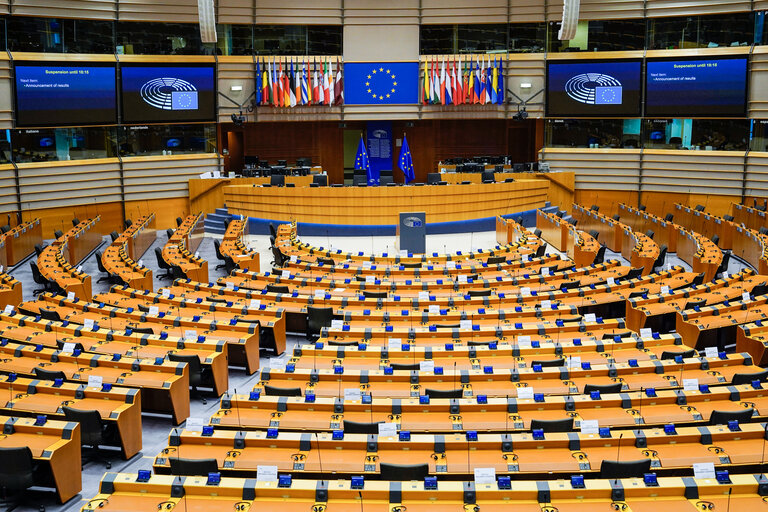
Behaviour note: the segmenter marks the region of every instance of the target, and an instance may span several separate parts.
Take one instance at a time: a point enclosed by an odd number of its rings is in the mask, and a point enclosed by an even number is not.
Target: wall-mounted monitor
[[[116,63],[77,63],[17,61],[14,66],[15,84],[16,125],[20,127],[73,126],[104,124],[115,124],[117,120],[116,93]]]
[[[122,119],[124,123],[189,122],[215,121],[216,88],[215,83],[215,70],[213,64],[195,65],[121,64],[121,91]]]
[[[712,58],[648,60],[646,74],[646,104],[645,115],[651,117],[711,117],[715,116],[744,117],[746,110],[747,86],[747,58],[740,56],[733,58]]]
[[[641,60],[579,60],[577,61],[547,61],[546,113],[547,117],[587,117],[591,116],[610,117],[638,117],[640,113],[641,83]]]

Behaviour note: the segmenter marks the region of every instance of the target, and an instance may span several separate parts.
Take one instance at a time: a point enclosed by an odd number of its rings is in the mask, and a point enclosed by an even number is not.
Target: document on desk
[[[476,484],[494,484],[496,481],[495,468],[479,468],[475,467],[474,470],[474,479]]]
[[[278,479],[278,467],[276,466],[257,465],[257,474],[256,478],[257,482],[276,482]]]

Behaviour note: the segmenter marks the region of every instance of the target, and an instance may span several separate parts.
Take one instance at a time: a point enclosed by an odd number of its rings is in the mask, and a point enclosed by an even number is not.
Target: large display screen
[[[667,117],[723,116],[744,117],[746,109],[747,77],[747,58],[731,58],[668,60],[648,60],[646,76],[646,116]]]
[[[616,116],[635,117],[640,115],[641,79],[641,62],[637,60],[603,61],[581,61],[556,62],[547,62],[547,116],[556,117],[606,116],[611,117]]]
[[[121,68],[122,94],[122,118],[125,123],[175,122],[194,121],[215,121],[215,74],[213,65],[182,65],[178,66],[162,65],[124,65]]]
[[[114,63],[82,63],[74,64],[35,62],[16,62],[15,67],[15,86],[16,126],[29,127],[101,124],[114,124],[117,120],[116,95],[116,75]]]

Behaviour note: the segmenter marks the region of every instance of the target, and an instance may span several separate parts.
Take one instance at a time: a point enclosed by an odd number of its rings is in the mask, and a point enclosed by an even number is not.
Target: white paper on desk
[[[321,289],[315,289],[314,292],[314,296],[315,298],[324,299],[325,295],[325,291]]]
[[[451,260],[452,261],[447,261],[445,265],[447,269],[452,269],[450,270],[456,269],[456,264],[455,262]]]
[[[650,328],[641,328],[640,330],[640,334],[641,338],[650,338],[653,336],[652,329]]]
[[[185,330],[184,335],[185,340],[192,341],[196,341],[198,336],[196,330]]]
[[[76,270],[78,273],[82,273],[82,265],[78,265],[76,269]]]
[[[68,292],[67,296],[67,300],[69,300],[71,301],[75,299],[75,293],[73,292]]]
[[[84,328],[88,330],[92,330],[94,326],[94,320],[89,318],[87,318],[83,320],[83,324]]]
[[[530,295],[531,289],[530,291],[530,287],[521,287],[519,291],[520,295],[521,295],[525,296]]]
[[[221,172],[217,170],[211,172],[213,173],[213,178],[215,178],[217,179],[221,177]]]
[[[74,343],[64,343],[61,352],[63,353],[67,353],[72,354],[76,348],[76,344]]]
[[[467,275],[463,274],[462,274],[458,276],[458,282],[463,283],[467,283],[468,281]]]
[[[428,301],[429,299],[429,292],[425,291],[419,291],[418,294],[418,300],[421,301]]]
[[[718,352],[717,347],[705,347],[705,357],[710,358],[715,358],[719,356]]]
[[[188,417],[185,424],[184,430],[195,432],[202,432],[202,429],[205,422],[204,418],[200,417]]]
[[[596,315],[593,313],[588,313],[584,315],[584,321],[587,322],[596,322]]]
[[[88,387],[99,388],[101,387],[103,382],[103,378],[101,376],[91,375],[88,378],[87,388]]]
[[[331,322],[331,328],[334,329],[342,329],[343,327],[343,321],[339,319],[332,319]]]
[[[199,251],[196,251],[194,255],[195,260],[200,258]]]
[[[670,286],[665,285],[661,286],[661,294],[669,294],[670,292],[670,288],[668,287]]]
[[[517,388],[517,398],[520,399],[533,399],[534,397],[534,389],[531,387],[519,387],[521,388]]]
[[[423,372],[435,373],[434,372],[435,364],[433,360],[424,360],[419,362],[419,370]]]
[[[166,288],[163,288],[161,292],[161,295],[166,298],[170,297],[170,290]]]
[[[138,262],[138,267],[142,268],[144,267],[143,262],[143,261],[141,258]]]
[[[362,396],[361,390],[358,388],[344,388],[344,401],[360,401]]]
[[[284,360],[272,360],[269,362],[269,366],[271,370],[275,370],[277,372],[284,372],[286,368],[286,361]]]
[[[683,390],[686,391],[697,391],[699,386],[699,383],[698,379],[693,378],[695,379],[683,379]]]
[[[665,264],[665,270],[667,271],[671,271],[672,267],[671,262],[670,264],[669,262]]]
[[[567,363],[568,368],[581,368],[581,357],[579,356],[573,356],[568,358]]]
[[[2,265],[0,265],[0,272],[1,274],[4,270],[4,266]]]
[[[470,320],[460,320],[460,329],[465,330],[471,330],[472,328],[472,321]]]
[[[400,350],[402,345],[401,339],[399,338],[389,338],[387,343],[388,347],[388,350]]]
[[[278,479],[278,467],[276,466],[257,465],[257,476],[256,478],[257,482],[276,482]]]
[[[340,293],[345,291],[345,288],[338,288],[338,287],[333,290],[334,293]]]
[[[551,301],[549,300],[544,300],[542,301],[541,302],[541,309],[544,310],[546,309],[547,310],[551,309]]]
[[[550,274],[550,269],[547,267],[541,267],[540,270],[540,274],[543,276],[549,276]]]
[[[399,255],[402,259],[404,257],[408,257],[408,251],[406,250],[401,250],[399,251]]]
[[[496,481],[495,468],[474,468],[474,479],[476,484],[495,484]]]
[[[281,273],[281,277],[286,279],[290,278],[290,271],[286,270],[282,270]]]
[[[727,272],[723,272],[722,275],[722,279],[727,280],[729,277],[729,273]]]
[[[615,279],[612,277],[608,277],[606,281],[608,286],[615,286]]]
[[[4,312],[4,314],[8,315],[12,314],[14,310],[14,306],[10,304],[6,305],[3,312]]]
[[[363,268],[367,270],[372,268],[372,263],[369,261],[364,261],[362,264]]]
[[[397,425],[394,423],[378,423],[378,437],[393,437],[397,436]]]
[[[748,292],[743,292],[742,295],[742,300],[743,302],[747,302],[751,300],[750,293]]]
[[[290,262],[292,263],[296,263],[297,261],[297,255],[291,255],[289,259]]]
[[[710,462],[704,463],[693,463],[694,479],[713,479],[716,477],[714,463]]]
[[[234,283],[232,282],[227,281],[225,284],[225,288],[228,290],[234,290]]]
[[[155,306],[149,306],[148,310],[148,314],[152,316],[158,316],[159,314],[159,307]]]
[[[375,276],[371,275],[367,275],[365,278],[365,283],[368,284],[374,284],[375,282]]]
[[[250,300],[249,309],[259,309],[261,303],[259,299],[252,299]]]
[[[521,347],[526,348],[530,348],[531,346],[531,339],[530,335],[522,335],[517,337],[517,344]]]
[[[439,315],[440,313],[440,309],[439,305],[431,304],[428,307],[428,313],[431,315]]]
[[[582,420],[580,424],[581,434],[599,434],[599,424],[598,420]]]

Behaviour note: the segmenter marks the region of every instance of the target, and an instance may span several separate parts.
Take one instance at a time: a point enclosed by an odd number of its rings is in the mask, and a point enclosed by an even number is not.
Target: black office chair
[[[599,391],[601,395],[604,394],[611,394],[620,393],[622,389],[622,382],[618,382],[613,384],[608,384],[602,385],[589,383],[584,385],[583,393],[587,395],[594,391]]]
[[[0,227],[0,232],[5,233],[6,233],[11,230],[11,226],[8,224],[7,224]]]
[[[645,233],[646,236],[652,240],[653,240],[655,234],[653,230],[648,229]]]
[[[21,503],[26,490],[35,484],[35,474],[39,468],[35,462],[29,447],[0,447],[0,483],[0,507],[4,510],[10,511]]]
[[[313,175],[313,181],[312,183],[317,185],[320,186],[327,186],[328,184],[328,179],[327,175],[323,174],[319,174],[317,175]]]
[[[613,220],[618,221],[620,220],[620,215],[618,214],[614,214],[612,217]]]
[[[667,213],[664,219],[667,222],[672,222],[674,218],[674,215],[671,213]]]
[[[173,236],[174,232],[175,231],[171,228],[168,228],[166,231],[167,238],[169,239]]]
[[[631,461],[613,461],[604,459],[601,464],[600,473],[600,478],[605,479],[613,479],[624,478],[641,477],[650,471],[651,463],[651,459],[646,459]]]
[[[375,422],[369,423],[363,422],[359,422],[347,420],[343,420],[343,432],[348,433],[378,434],[378,424],[384,422]]]
[[[538,247],[537,247],[536,251],[534,255],[537,258],[543,257],[545,255],[547,247],[546,244],[543,244]]]
[[[42,276],[36,263],[30,261],[30,266],[32,271],[33,281],[39,285],[43,286],[42,288],[38,288],[33,290],[33,296],[37,296],[39,294],[43,292],[50,291],[55,291],[54,283]]]
[[[754,381],[758,381],[765,382],[768,377],[768,370],[765,370],[761,372],[749,373],[736,373],[732,378],[732,384],[735,385],[746,384],[750,383]]]
[[[504,256],[492,256],[487,259],[487,264],[489,265],[493,265],[502,264],[506,262],[506,257]]]
[[[705,206],[700,204],[697,204],[694,209],[696,210],[694,211],[702,212],[705,210]]]
[[[178,476],[200,476],[207,477],[209,473],[215,473],[219,471],[216,459],[189,459],[173,457],[169,457],[170,469],[170,474]]]
[[[598,212],[599,210],[599,206],[594,204],[590,207],[590,211]]]
[[[391,368],[396,371],[400,370],[401,371],[417,371],[421,368],[419,363],[390,363]]]
[[[722,425],[727,424],[731,421],[738,421],[740,424],[745,423],[750,421],[754,414],[755,410],[751,408],[732,411],[713,410],[711,413],[709,423],[711,425]]]
[[[627,273],[626,278],[627,279],[636,279],[641,277],[644,270],[644,266],[637,268],[633,268]]]
[[[71,222],[72,222],[73,227],[78,225],[80,222],[80,220],[76,217],[74,217]]]
[[[660,360],[667,360],[674,359],[679,356],[683,358],[683,359],[695,357],[697,352],[693,349],[688,350],[678,351],[670,351],[664,350],[661,355]]]
[[[719,235],[715,234],[716,235],[713,235],[711,239],[714,244],[718,246],[719,246],[719,243],[720,239]]]
[[[495,183],[495,177],[494,172],[490,171],[483,171],[481,175],[482,184],[483,183]]]
[[[163,259],[161,248],[157,247],[154,249],[156,257],[157,263],[160,270],[165,270],[164,274],[159,273],[155,276],[159,279],[173,279],[172,266]]]
[[[604,261],[606,246],[605,245],[601,245],[596,254],[593,264],[602,264]]]
[[[177,217],[176,220],[177,227],[180,227],[182,225],[183,221],[184,220],[180,217]]]
[[[638,206],[638,210],[643,211],[647,210],[646,209],[646,205],[641,204]]]
[[[423,481],[425,477],[429,476],[429,465],[425,463],[421,464],[408,465],[385,463],[381,462],[380,465],[380,476],[382,480],[409,481]]]
[[[415,262],[411,263],[400,263],[400,264],[403,268],[416,269],[420,269],[422,265],[421,262]]]
[[[168,356],[169,361],[187,363],[189,370],[189,385],[192,390],[191,395],[194,395],[200,398],[203,405],[207,404],[207,399],[197,390],[198,386],[206,385],[210,375],[209,370],[203,367],[198,356],[193,354],[191,355],[183,355],[171,353]]]
[[[334,311],[332,307],[323,307],[307,306],[307,331],[306,336],[308,340],[314,340],[318,339],[322,328],[331,326]]]
[[[264,394],[270,396],[274,396],[295,397],[302,396],[301,388],[297,387],[291,388],[287,388],[265,385],[264,388]]]
[[[43,244],[35,244],[34,247],[35,252],[37,257],[39,258],[42,253],[42,252],[45,247]]]
[[[574,419],[572,417],[568,418],[553,420],[544,420],[532,419],[530,428],[533,430],[542,429],[545,433],[556,432],[569,432],[573,430]]]
[[[365,175],[354,175],[353,178],[353,185],[356,186],[367,186],[368,182],[367,176]]]
[[[214,246],[216,255],[219,260],[223,261],[223,263],[216,265],[215,270],[220,270],[218,269],[224,268],[226,273],[230,274],[237,266],[232,258],[221,253],[219,240],[214,240]]]
[[[280,285],[269,283],[271,284],[267,284],[266,288],[268,293],[282,294],[286,294],[289,293],[289,287],[286,285]]]
[[[727,271],[731,255],[730,251],[725,253],[723,253],[723,257],[721,263],[718,268],[716,272],[716,275],[720,275],[725,272]]]
[[[55,239],[59,239],[63,237],[63,232],[59,230],[55,230],[54,233],[54,235]]]
[[[277,175],[273,174],[270,178],[270,185],[273,186],[285,186],[285,176],[283,175]]]
[[[277,231],[275,226],[274,223],[269,223],[268,227],[269,227],[270,234],[271,236],[276,238],[277,234]]]
[[[706,304],[706,300],[704,299],[694,299],[686,302],[684,306],[683,310],[686,310],[693,309],[698,306],[700,308],[705,306]]]
[[[273,254],[273,266],[278,267],[283,267],[283,266],[289,258],[281,252],[279,248],[272,245],[271,250]]]
[[[109,282],[111,284],[118,284],[122,282],[118,276],[114,276],[107,271],[103,264],[103,257],[102,253],[97,251],[95,254],[96,258],[97,265],[100,272],[107,275],[98,278],[97,283],[105,281]]]
[[[563,358],[555,358],[557,359],[539,360],[532,360],[530,365],[532,369],[535,365],[540,365],[542,368],[547,367],[560,367],[566,365],[566,360]]]
[[[63,371],[47,370],[37,367],[32,368],[36,378],[42,380],[48,380],[53,381],[57,379],[65,380],[66,377]]]
[[[540,238],[542,234],[542,232],[539,228],[535,228],[533,233],[534,233],[535,236]]]
[[[597,241],[599,236],[599,232],[596,230],[590,230],[588,233],[589,235]]]
[[[724,215],[723,218],[726,221],[732,222],[734,219],[735,218],[731,215]]]
[[[654,272],[658,268],[663,267],[666,257],[668,250],[667,244],[662,244],[660,247],[659,256],[655,261],[653,265]]]
[[[491,290],[489,287],[488,289],[476,290],[469,290],[467,294],[471,297],[489,297],[491,294]]]
[[[318,257],[317,260],[318,263],[321,263],[326,266],[335,266],[335,262],[332,258]]]
[[[378,299],[380,298],[382,299],[387,298],[388,295],[386,291],[384,292],[376,292],[363,290],[363,294],[365,298],[374,298]]]
[[[90,447],[90,451],[83,461],[83,465],[90,461],[97,461],[104,462],[107,470],[111,468],[111,463],[103,458],[99,452],[99,445],[108,444],[112,427],[102,420],[100,413],[96,410],[82,410],[64,406],[62,409],[66,419],[80,424],[81,445],[85,447]]]
[[[427,184],[431,185],[436,184],[441,181],[441,174],[439,173],[428,173],[427,176]]]
[[[124,222],[124,228],[127,229],[131,227],[132,225],[132,220],[130,219],[125,219]]]
[[[424,394],[429,396],[433,399],[458,399],[463,397],[463,391],[461,388],[457,389],[447,390],[438,390],[426,388]]]
[[[116,231],[112,231],[110,234],[111,241],[114,242],[118,239],[119,235]]]

